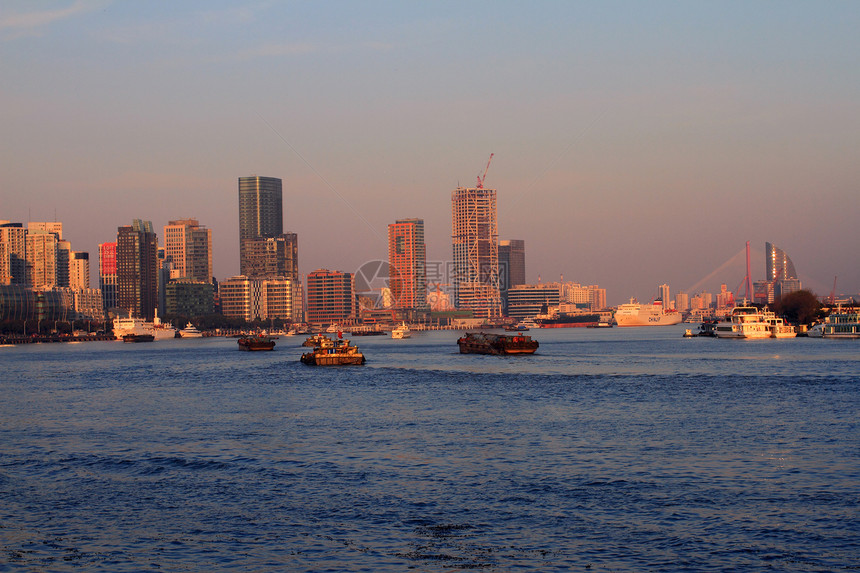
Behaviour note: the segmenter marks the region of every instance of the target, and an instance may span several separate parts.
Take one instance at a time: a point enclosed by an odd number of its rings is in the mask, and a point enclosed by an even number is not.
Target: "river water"
[[[680,327],[532,330],[541,347],[534,356],[500,357],[457,354],[456,331],[417,332],[411,339],[353,338],[369,358],[365,367],[315,368],[299,364],[302,337],[280,338],[274,352],[240,353],[234,339],[169,340],[146,344],[111,342],[0,347],[0,571],[374,571],[830,571],[860,568],[860,427],[860,342],[813,339],[738,341],[683,337]]]

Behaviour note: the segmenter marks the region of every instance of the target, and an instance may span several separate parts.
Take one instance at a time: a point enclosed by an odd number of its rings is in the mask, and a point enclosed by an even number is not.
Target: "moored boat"
[[[143,334],[127,333],[122,336],[123,342],[130,343],[149,342],[153,342],[156,338],[151,334]]]
[[[358,347],[350,345],[350,341],[346,339],[334,341],[326,337],[319,345],[315,346],[312,351],[302,354],[300,360],[303,364],[315,366],[346,365],[363,365],[366,361],[365,357],[360,351]]]
[[[203,336],[203,333],[189,322],[188,322],[185,328],[178,331],[181,338],[199,338]]]
[[[518,334],[510,336],[479,332],[477,333],[467,333],[458,339],[457,343],[461,354],[480,354],[503,355],[533,354],[540,345],[528,335]]]
[[[150,335],[156,340],[176,337],[176,329],[169,324],[161,323],[157,316],[150,322],[138,317],[122,318],[115,318],[113,321],[113,332],[117,339],[122,339],[127,334],[134,334],[139,335],[143,334]]]
[[[772,312],[764,311],[754,306],[744,304],[735,307],[725,321],[719,322],[713,330],[717,338],[748,339],[759,339],[772,337],[769,319],[774,316]]]
[[[813,334],[812,328],[807,335],[811,336],[829,338],[860,338],[860,312],[855,311],[844,312],[840,309],[826,317],[824,322],[813,328],[817,331]]]
[[[272,351],[276,343],[274,340],[265,336],[246,336],[238,339],[238,346],[240,350],[251,351]]]

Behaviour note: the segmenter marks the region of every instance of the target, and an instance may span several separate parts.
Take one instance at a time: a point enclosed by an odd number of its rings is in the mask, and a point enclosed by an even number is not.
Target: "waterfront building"
[[[501,316],[502,309],[500,292],[496,195],[496,189],[459,187],[452,192],[452,238],[454,269],[453,275],[455,306],[459,309],[471,310],[475,317],[491,318]]]
[[[57,285],[57,270],[58,238],[56,234],[37,228],[26,233],[26,284],[38,288],[49,288]]]
[[[299,282],[286,277],[263,279],[255,279],[240,275],[222,281],[219,285],[219,295],[222,314],[229,317],[238,318],[248,321],[276,319],[280,319],[298,322],[302,322],[302,292]]]
[[[275,237],[283,234],[282,189],[282,180],[278,178],[254,176],[238,178],[239,204],[240,272],[248,277],[246,255],[246,241]]]
[[[171,221],[164,228],[164,243],[165,259],[171,260],[172,266],[169,279],[185,278],[194,281],[211,283],[213,275],[212,248],[212,237],[211,230],[199,224],[197,219],[180,219]]]
[[[322,325],[335,323],[342,324],[353,321],[356,313],[356,300],[352,273],[322,269],[318,269],[307,275],[306,283],[307,293],[307,322]]]
[[[606,290],[596,285],[590,285],[584,286],[578,283],[568,282],[563,282],[558,285],[560,290],[560,303],[565,303],[570,305],[574,305],[577,309],[598,310],[606,308]]]
[[[209,281],[203,281],[184,278],[169,281],[165,286],[164,314],[170,316],[180,315],[190,318],[214,313],[214,285]]]
[[[89,253],[77,251],[72,251],[70,256],[69,269],[69,286],[74,289],[90,289],[90,276]]]
[[[690,306],[689,295],[683,292],[680,292],[675,295],[675,308],[677,311],[682,312],[690,310]]]
[[[96,320],[100,321],[104,319],[104,314],[102,293],[99,289],[85,288],[75,288],[70,288],[74,298],[74,316],[76,320]]]
[[[0,284],[11,285],[26,285],[26,231],[21,223],[13,223],[9,221],[0,221]]]
[[[116,242],[99,243],[99,287],[102,293],[103,303],[103,307],[106,313],[117,306],[116,293],[117,268],[116,265]]]
[[[407,218],[388,225],[389,288],[390,304],[384,306],[401,310],[410,309],[423,310],[427,308],[426,246],[424,239],[424,220],[416,218]]]
[[[153,230],[152,222],[135,219],[131,225],[118,228],[116,252],[117,294],[117,307],[129,312],[130,316],[140,317],[149,320],[154,320],[158,297],[158,276],[157,237]]]
[[[266,278],[285,277],[295,281],[299,281],[298,264],[298,242],[296,233],[283,233],[275,237],[247,239],[244,243],[243,275],[259,279]]]
[[[507,294],[509,289],[514,286],[526,284],[525,254],[525,244],[524,240],[499,240],[498,250],[500,287],[500,296],[502,300],[504,314],[508,316],[508,309]]]
[[[561,288],[559,283],[551,283],[549,284],[534,284],[518,285],[508,289],[508,316],[515,319],[520,320],[533,317],[541,312],[542,307],[558,307],[561,300]]]

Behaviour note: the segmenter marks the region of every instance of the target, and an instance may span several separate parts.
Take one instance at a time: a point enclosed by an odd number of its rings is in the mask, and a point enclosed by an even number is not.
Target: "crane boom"
[[[479,175],[477,178],[477,183],[476,188],[483,189],[484,178],[485,179],[491,162],[494,155],[494,153],[491,153],[483,175]]]

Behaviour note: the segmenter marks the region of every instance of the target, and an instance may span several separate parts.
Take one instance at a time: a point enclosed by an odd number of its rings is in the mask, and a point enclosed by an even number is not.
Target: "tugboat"
[[[268,337],[264,336],[247,336],[238,339],[238,345],[240,350],[251,351],[272,351],[275,345],[275,341]]]
[[[336,342],[326,337],[320,344],[314,347],[313,351],[302,354],[300,361],[305,364],[314,366],[341,365],[361,365],[365,364],[366,360],[364,356],[356,346],[351,346],[349,340],[344,339]]]
[[[457,340],[461,354],[482,354],[505,355],[533,354],[540,345],[528,335],[518,334],[513,336],[492,334],[480,332],[481,333],[468,333]]]

